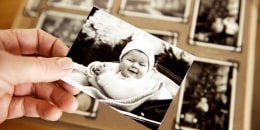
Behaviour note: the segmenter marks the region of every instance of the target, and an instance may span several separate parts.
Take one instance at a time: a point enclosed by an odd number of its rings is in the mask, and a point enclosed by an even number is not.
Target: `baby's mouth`
[[[131,73],[136,74],[138,73],[137,69],[131,68],[130,68],[127,70]]]

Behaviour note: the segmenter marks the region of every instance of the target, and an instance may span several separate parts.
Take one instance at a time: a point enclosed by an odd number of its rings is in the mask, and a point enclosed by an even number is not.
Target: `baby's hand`
[[[105,64],[100,64],[102,65],[98,65],[94,67],[93,68],[93,72],[96,74],[94,75],[99,75],[105,72],[106,70]]]

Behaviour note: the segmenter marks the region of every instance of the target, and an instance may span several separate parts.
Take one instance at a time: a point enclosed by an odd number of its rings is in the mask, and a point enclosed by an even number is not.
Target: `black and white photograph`
[[[113,0],[47,0],[47,5],[50,6],[59,7],[61,8],[72,9],[86,11],[90,11],[92,8],[94,6],[107,11],[109,12],[111,9],[113,4]]]
[[[70,48],[73,42],[76,38],[80,30],[82,25],[86,19],[86,16],[73,14],[49,10],[46,10],[42,12],[38,21],[36,27],[41,29],[59,38]]]
[[[145,31],[155,36],[160,39],[161,39],[166,42],[169,43],[170,43],[175,46],[177,45],[178,37],[178,33],[176,32],[164,31],[160,30],[146,29],[142,29]]]
[[[190,5],[191,0],[122,0],[121,3],[119,13],[123,15],[134,16],[149,18],[156,19],[160,19],[169,21],[180,22],[187,22],[188,20],[189,15]]]
[[[215,60],[211,59],[201,58],[195,58],[195,59],[184,82],[183,86],[180,90],[180,95],[177,115],[175,124],[174,129],[179,130],[230,130],[234,129],[233,126],[234,114],[236,85],[238,66],[237,62]]]
[[[242,43],[244,19],[245,5],[245,0],[207,0],[195,0],[194,18],[192,22],[192,28],[191,28],[189,44],[194,45],[202,46],[238,52],[242,51]]]
[[[193,55],[175,46],[152,35],[147,32],[128,23],[110,14],[103,10],[94,7],[83,25],[81,30],[69,51],[67,56],[73,59],[74,63],[74,71],[62,79],[62,80],[81,90],[81,91],[103,103],[115,110],[127,116],[152,129],[157,129],[160,125],[163,118],[170,104],[176,95],[183,80],[188,70],[193,62]]]

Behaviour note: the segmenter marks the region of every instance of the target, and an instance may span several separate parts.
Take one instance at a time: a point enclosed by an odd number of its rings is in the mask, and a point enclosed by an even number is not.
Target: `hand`
[[[106,68],[104,63],[101,63],[99,64],[94,67],[93,66],[93,70],[94,74],[98,76],[99,75],[105,72],[106,72]]]
[[[103,73],[104,67],[103,67],[100,65],[101,66],[97,66],[93,68],[93,71],[95,75],[99,75]]]
[[[60,40],[41,30],[37,29],[14,29],[12,30],[0,30],[0,123],[7,119],[10,119],[24,116],[33,117],[40,117],[44,119],[53,121],[59,119],[63,111],[68,112],[75,112],[78,107],[78,103],[73,95],[79,92],[66,84],[59,79],[72,71],[72,60],[64,57],[68,51],[68,48]]]

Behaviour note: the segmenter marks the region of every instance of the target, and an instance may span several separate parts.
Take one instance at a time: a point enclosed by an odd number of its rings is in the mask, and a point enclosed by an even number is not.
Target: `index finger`
[[[21,55],[25,55],[38,54],[47,57],[56,56],[54,57],[64,56],[68,53],[68,48],[62,41],[48,33],[42,30],[38,29],[10,29],[8,30],[0,30],[0,49],[3,49],[11,53]]]

